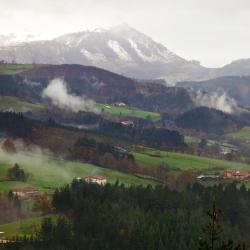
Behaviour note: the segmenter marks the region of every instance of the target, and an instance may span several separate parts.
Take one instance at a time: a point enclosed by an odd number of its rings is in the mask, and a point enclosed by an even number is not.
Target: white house
[[[84,179],[87,183],[96,183],[100,185],[105,185],[107,182],[107,178],[105,176],[99,175],[92,175],[94,176],[89,176]]]

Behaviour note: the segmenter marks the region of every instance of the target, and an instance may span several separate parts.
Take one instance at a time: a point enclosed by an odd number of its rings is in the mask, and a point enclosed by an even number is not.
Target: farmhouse
[[[84,179],[87,183],[96,183],[100,185],[105,185],[107,182],[107,178],[105,176],[99,175],[92,175],[94,176],[89,176]]]
[[[125,121],[122,121],[121,124],[125,126],[134,126],[134,122],[129,120]]]
[[[125,103],[121,102],[117,102],[112,105],[120,107],[125,107],[127,105]]]
[[[235,169],[226,169],[223,174],[225,178],[235,179],[242,180],[248,178],[250,176],[249,172]]]
[[[214,180],[219,178],[219,176],[217,175],[205,175],[203,174],[196,177],[198,180],[206,180],[204,181],[209,180]]]
[[[231,153],[232,151],[232,150],[228,148],[222,147],[220,153],[222,155],[226,155]]]
[[[16,188],[12,189],[12,192],[13,194],[23,198],[31,198],[39,196],[40,194],[39,192],[30,187],[26,187],[24,188]]]

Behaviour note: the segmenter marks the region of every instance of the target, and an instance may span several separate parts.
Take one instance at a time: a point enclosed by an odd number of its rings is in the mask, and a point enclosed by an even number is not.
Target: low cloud
[[[194,92],[192,95],[193,100],[197,107],[198,106],[204,106],[215,109],[220,110],[227,113],[232,113],[236,111],[238,107],[237,102],[233,99],[229,97],[224,93],[210,93],[202,91],[196,91],[198,92]]]
[[[50,99],[54,105],[62,109],[69,110],[76,113],[80,111],[84,111],[98,113],[99,111],[96,107],[94,102],[90,100],[83,96],[76,96],[68,91],[67,84],[63,79],[59,78],[56,78],[51,81],[50,82],[48,86],[43,90],[42,97]]]

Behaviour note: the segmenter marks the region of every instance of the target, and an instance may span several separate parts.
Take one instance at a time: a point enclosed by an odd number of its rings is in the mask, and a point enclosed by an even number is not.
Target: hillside
[[[16,97],[10,96],[0,96],[0,110],[2,111],[6,111],[21,112],[36,111],[40,111],[44,109],[44,105],[43,105],[40,103],[35,103],[24,101]]]
[[[163,151],[156,150],[148,148],[141,148],[136,152],[134,154],[136,161],[143,163],[149,166],[165,165],[171,171],[175,172],[179,174],[183,171],[192,171],[195,173],[207,173],[205,174],[211,173],[220,172],[228,168],[232,168],[250,171],[250,165],[242,163],[222,160],[214,159],[206,157],[202,157],[189,154],[175,152]]]
[[[63,77],[67,84],[70,91],[76,95],[83,95],[98,102],[105,103],[124,102],[130,106],[152,111],[157,111],[169,109],[174,110],[186,110],[193,107],[193,102],[187,91],[182,88],[167,87],[163,85],[131,79],[99,68],[79,65],[51,65],[47,66],[38,67],[22,72],[20,75],[30,82],[40,83],[36,90],[41,91],[41,87],[46,87],[49,83],[49,81],[59,77]],[[37,94],[41,94],[38,91]]]
[[[208,133],[218,133],[216,134],[224,133],[235,130],[243,125],[242,123],[236,116],[229,114],[223,112],[215,109],[211,109],[206,107],[199,107],[192,110],[186,112],[180,115],[176,118],[176,124],[181,127],[184,128],[193,129],[198,131],[202,131]]]
[[[155,185],[156,182],[131,175],[96,166],[91,164],[86,164],[64,160],[36,152],[21,152],[17,154],[9,154],[1,150],[0,153],[1,158],[0,163],[1,172],[0,173],[0,192],[7,191],[15,187],[31,186],[41,191],[52,191],[56,188],[69,183],[75,178],[80,177],[82,178],[92,174],[101,174],[107,176],[108,182],[113,183],[118,181],[127,185],[146,185],[148,184]],[[22,182],[8,181],[3,181],[7,174],[8,168],[12,167],[17,162],[26,173],[30,173],[30,177],[26,183]]]
[[[250,102],[249,98],[250,92],[250,77],[246,76],[224,76],[226,77],[221,77],[205,81],[193,82],[179,82],[176,86],[187,88],[191,88],[195,90],[206,91],[210,92],[211,93],[226,93],[227,96],[233,98],[238,104],[246,107],[250,107]],[[230,75],[230,72],[227,74]]]

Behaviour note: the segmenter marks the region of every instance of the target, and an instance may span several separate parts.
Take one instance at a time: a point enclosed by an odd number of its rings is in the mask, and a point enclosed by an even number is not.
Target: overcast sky
[[[107,28],[122,23],[126,23],[150,36],[155,40],[163,44],[169,49],[181,56],[187,59],[195,59],[200,61],[203,65],[212,67],[221,66],[228,63],[233,60],[241,58],[250,58],[250,0],[0,0],[0,33],[4,34],[13,33],[33,33],[41,35],[45,38],[49,38],[65,33],[101,27]]]

